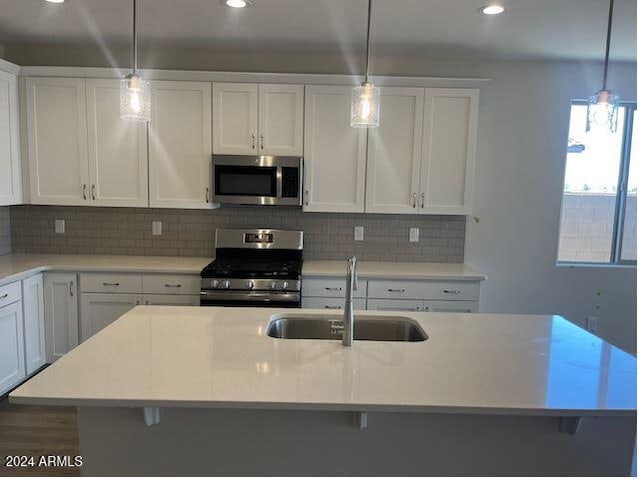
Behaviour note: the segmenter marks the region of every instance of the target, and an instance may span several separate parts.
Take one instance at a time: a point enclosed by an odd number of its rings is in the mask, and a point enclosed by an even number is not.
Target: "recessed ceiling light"
[[[224,4],[229,7],[234,8],[244,8],[251,5],[249,0],[224,0]]]
[[[56,3],[54,4],[64,3],[65,0],[45,0],[49,3]]]
[[[502,13],[506,11],[506,7],[502,5],[498,4],[492,4],[482,7],[480,10],[483,14],[488,15],[497,15]]]

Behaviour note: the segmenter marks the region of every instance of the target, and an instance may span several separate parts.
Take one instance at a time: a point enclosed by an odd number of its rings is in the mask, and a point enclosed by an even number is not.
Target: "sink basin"
[[[282,315],[272,320],[269,324],[267,331],[268,336],[281,339],[317,339],[342,340],[342,318],[334,316],[321,315],[293,316]],[[397,317],[355,316],[354,340],[409,342],[420,342],[425,341],[429,338],[418,323],[410,318]]]

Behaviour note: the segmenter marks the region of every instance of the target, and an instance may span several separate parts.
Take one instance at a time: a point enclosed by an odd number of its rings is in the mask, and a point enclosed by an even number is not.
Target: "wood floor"
[[[0,402],[0,477],[7,476],[79,476],[80,472],[79,468],[71,467],[42,467],[6,468],[6,456],[11,455],[34,456],[36,463],[39,457],[52,455],[61,456],[70,456],[72,460],[79,452],[77,430],[77,417],[76,408],[47,406],[36,406],[9,404],[8,399],[4,398]]]

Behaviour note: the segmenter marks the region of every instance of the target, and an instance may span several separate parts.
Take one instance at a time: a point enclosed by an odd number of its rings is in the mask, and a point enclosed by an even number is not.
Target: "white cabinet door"
[[[406,311],[419,312],[423,310],[423,301],[421,300],[381,299],[369,298],[367,301],[367,310],[388,311]]]
[[[144,295],[144,305],[157,305],[164,306],[162,305],[175,306],[200,306],[200,295]]]
[[[0,394],[4,393],[23,380],[26,376],[24,354],[24,341],[21,303],[19,301],[0,308]]]
[[[20,204],[22,200],[21,191],[21,170],[19,132],[18,111],[17,76],[0,71],[0,206]]]
[[[213,132],[213,153],[217,154],[242,155],[253,155],[258,153],[258,84],[231,83],[213,83],[213,111],[214,115]]]
[[[354,129],[350,125],[351,86],[307,86],[305,97],[305,127],[304,144],[305,176],[304,211],[321,212],[364,212],[366,164],[366,147],[367,131],[362,129]]]
[[[302,308],[327,309],[344,310],[344,298],[316,297],[302,297]],[[354,308],[356,310],[366,310],[366,299],[360,298],[353,300]]]
[[[86,83],[87,87],[87,105],[90,187],[91,204],[99,206],[128,207],[148,207],[148,196],[147,123],[127,121],[120,118],[120,81],[115,79],[88,79]]]
[[[424,115],[424,127],[422,154],[421,194],[420,211],[424,213],[439,214],[470,214],[471,210],[476,144],[478,108],[478,89],[426,89]]]
[[[366,211],[373,213],[417,213],[419,192],[424,96],[424,88],[398,88],[388,87],[381,90],[381,123],[379,128],[369,130],[368,147],[367,176]]]
[[[259,152],[264,155],[303,156],[303,120],[304,86],[299,85],[259,84]]]
[[[45,350],[44,305],[44,281],[42,273],[30,277],[22,281],[22,302],[24,318],[24,332],[25,348],[26,370],[28,376],[44,365],[46,361]]]
[[[26,94],[29,168],[31,199],[31,204],[76,205],[86,205],[90,203],[88,192],[89,179],[87,145],[86,101],[85,80],[70,78],[27,78],[26,83]]]
[[[424,300],[424,311],[431,312],[458,313],[474,313],[478,312],[478,301],[453,301],[431,300]]]
[[[211,83],[192,82],[154,81],[151,86],[152,96],[152,118],[149,128],[149,194],[151,207],[182,208],[211,208],[211,157],[212,153],[211,134]]]
[[[78,303],[77,294],[77,275],[73,273],[44,273],[45,326],[46,357],[48,363],[54,362],[79,344],[79,336]]]
[[[80,311],[81,321],[81,341],[85,341],[110,324],[137,305],[142,304],[142,296],[138,294],[115,294],[93,293],[83,293],[81,296],[81,307]]]

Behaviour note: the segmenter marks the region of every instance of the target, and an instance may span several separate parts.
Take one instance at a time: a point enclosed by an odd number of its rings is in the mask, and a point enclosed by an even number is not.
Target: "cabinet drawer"
[[[189,295],[200,295],[201,276],[171,274],[143,274],[143,294],[160,294]]]
[[[17,281],[4,285],[0,286],[0,307],[6,306],[21,300],[21,281]]]
[[[302,282],[302,296],[317,297],[332,297],[336,298],[340,297],[344,297],[345,292],[346,282],[344,278],[304,278]],[[358,280],[357,291],[355,291],[354,296],[360,298],[366,298],[367,282],[363,280]]]
[[[379,281],[369,281],[369,297],[376,298],[403,299],[421,299],[444,300],[479,300],[479,283],[470,281]]]
[[[155,294],[153,295],[144,295],[144,305],[169,306],[200,306],[200,295],[159,295]]]
[[[344,310],[344,298],[318,297],[302,297],[302,308],[327,309],[335,309]],[[366,310],[366,300],[362,298],[358,299],[354,299],[354,309],[359,310]]]
[[[431,300],[424,300],[424,310],[428,312],[457,313],[474,313],[478,312],[478,302],[474,301],[453,301]]]
[[[423,300],[409,300],[379,299],[371,298],[367,300],[367,310],[388,311],[406,311],[419,312],[423,310]]]
[[[86,293],[130,293],[137,294],[142,293],[142,274],[108,273],[97,273],[93,274],[89,274],[80,274],[80,284],[81,292]]]

